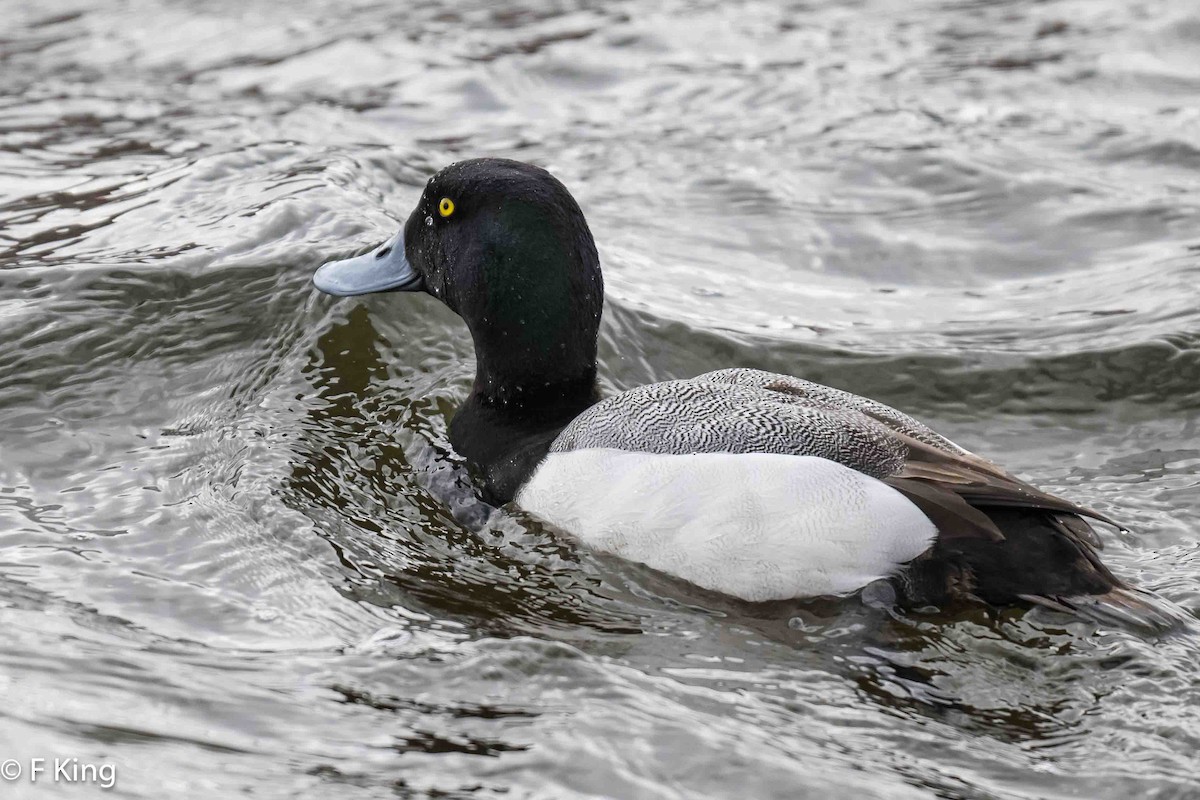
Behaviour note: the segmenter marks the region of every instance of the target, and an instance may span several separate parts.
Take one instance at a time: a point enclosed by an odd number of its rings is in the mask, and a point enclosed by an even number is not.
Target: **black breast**
[[[583,390],[557,391],[539,396],[524,396],[517,402],[495,403],[473,393],[455,415],[450,424],[450,442],[482,483],[484,500],[497,506],[509,502],[545,456],[556,437],[572,420],[599,399],[593,382],[589,381]]]

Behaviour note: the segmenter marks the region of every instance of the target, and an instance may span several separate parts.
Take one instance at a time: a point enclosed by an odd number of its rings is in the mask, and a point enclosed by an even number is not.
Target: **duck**
[[[470,393],[449,421],[449,442],[473,474],[485,503],[514,506],[596,551],[625,558],[712,592],[751,603],[856,595],[868,587],[884,587],[895,604],[919,609],[974,602],[995,608],[1039,606],[1099,622],[1161,631],[1187,624],[1188,612],[1117,577],[1101,560],[1097,523],[1124,530],[1108,516],[1037,488],[887,404],[789,375],[736,366],[601,396],[597,382],[597,345],[605,288],[595,242],[580,207],[564,184],[540,166],[495,157],[452,163],[433,174],[399,233],[366,253],[322,264],[312,276],[316,289],[339,298],[375,293],[425,293],[463,318],[475,349],[476,369]]]

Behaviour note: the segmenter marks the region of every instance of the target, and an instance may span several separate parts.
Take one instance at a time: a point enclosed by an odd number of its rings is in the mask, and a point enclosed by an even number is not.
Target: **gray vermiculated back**
[[[896,473],[907,459],[908,447],[891,435],[890,427],[942,447],[957,448],[919,423],[886,406],[844,392],[786,376],[754,370],[732,369],[709,373],[693,379],[669,381],[638,387],[601,401],[575,419],[556,439],[550,452],[563,452],[588,448],[607,448],[668,454],[763,452],[823,457],[880,479]],[[868,409],[885,419],[881,422],[866,413]]]
[[[858,411],[876,420],[891,429],[950,454],[960,455],[969,452],[917,420],[885,404],[845,391],[791,376],[754,369],[742,368],[728,368],[703,374],[692,380],[755,386],[790,395],[821,407],[836,408]]]

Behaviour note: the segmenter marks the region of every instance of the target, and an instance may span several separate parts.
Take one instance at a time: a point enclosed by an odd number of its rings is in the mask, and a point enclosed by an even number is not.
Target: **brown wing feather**
[[[1000,542],[1005,538],[1000,530],[986,514],[970,505],[958,495],[938,485],[907,477],[891,477],[883,480],[902,493],[930,519],[944,538],[978,537]]]
[[[894,436],[909,448],[909,457],[894,478],[920,481],[958,495],[970,506],[1000,506],[1037,508],[1087,517],[1121,529],[1120,525],[1110,518],[1098,512],[1042,491],[1008,473],[992,463],[970,453],[954,454],[933,447],[898,432],[893,432]],[[1079,535],[1078,524],[1063,523],[1069,532]]]

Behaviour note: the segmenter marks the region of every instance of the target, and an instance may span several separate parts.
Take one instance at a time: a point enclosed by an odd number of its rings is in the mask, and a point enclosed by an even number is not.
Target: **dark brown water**
[[[493,153],[549,166],[578,196],[599,242],[609,290],[600,369],[609,390],[738,364],[790,372],[893,403],[1047,488],[1121,518],[1131,533],[1105,532],[1105,558],[1118,573],[1197,611],[1200,603],[1200,8],[1185,0],[1000,2],[719,2],[505,3],[27,2],[8,0],[0,21],[0,758],[64,757],[116,765],[119,797],[1200,798],[1200,643],[1190,635],[1157,642],[1043,613],[893,616],[853,601],[742,608],[579,548],[513,513],[482,508],[446,440],[446,422],[471,380],[471,352],[462,323],[429,298],[397,295],[335,302],[310,288],[313,268],[392,234],[434,169],[456,159]],[[0,785],[3,797],[93,797],[95,788],[29,782]]]

